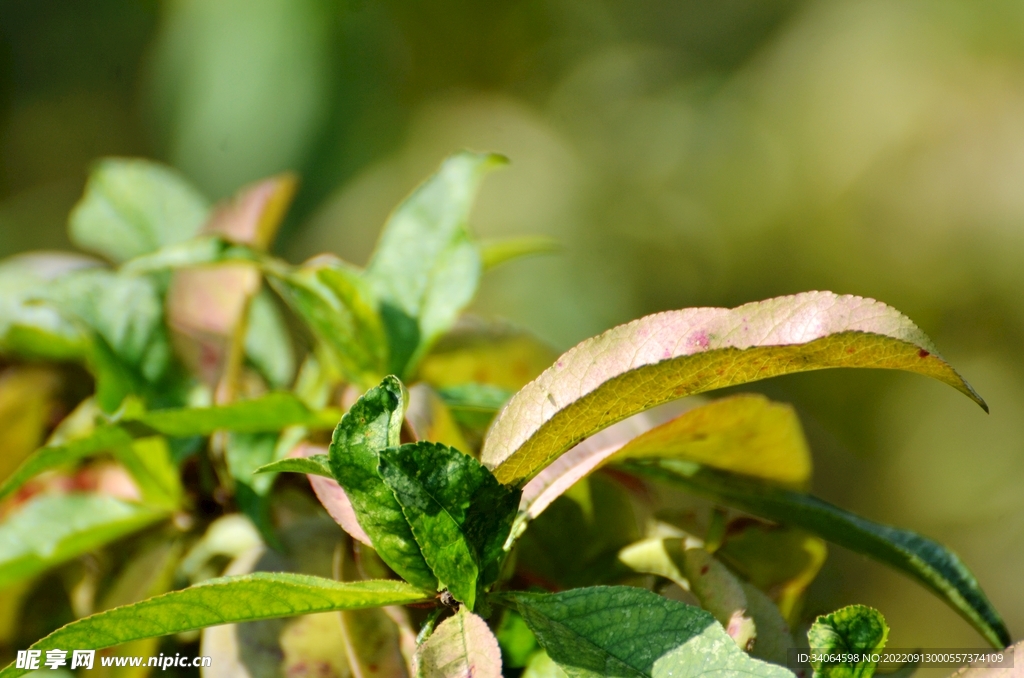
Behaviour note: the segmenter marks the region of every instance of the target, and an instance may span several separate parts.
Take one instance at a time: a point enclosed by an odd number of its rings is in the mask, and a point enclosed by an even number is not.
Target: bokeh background
[[[463,147],[504,152],[514,163],[487,181],[473,219],[479,235],[548,234],[564,243],[563,253],[504,266],[489,277],[475,310],[524,324],[560,348],[645,313],[696,305],[726,306],[814,288],[877,297],[909,314],[990,402],[989,416],[951,389],[916,376],[862,371],[817,373],[765,382],[756,389],[796,404],[815,450],[817,493],[872,518],[914,529],[950,544],[974,570],[1018,639],[1024,631],[1024,45],[1024,2],[952,0],[433,0],[0,0],[0,257],[32,249],[67,249],[66,218],[93,160],[104,155],[142,155],[172,163],[215,199],[262,175],[298,169],[304,183],[275,250],[295,262],[326,249],[363,264],[388,210],[448,153]],[[864,559],[835,549],[808,602],[818,611],[860,601],[881,608],[891,625],[890,647],[982,646],[969,626],[918,586]]]

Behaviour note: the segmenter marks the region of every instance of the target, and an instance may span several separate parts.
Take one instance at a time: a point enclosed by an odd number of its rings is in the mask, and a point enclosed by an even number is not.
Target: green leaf
[[[14,256],[0,262],[0,352],[43,360],[80,360],[87,352],[88,339],[81,329],[64,317],[53,307],[32,302],[51,281],[75,271],[96,266],[99,262],[85,256],[67,253],[36,252]]]
[[[114,455],[132,475],[141,490],[144,502],[149,505],[173,510],[179,508],[183,494],[179,471],[174,462],[166,439],[162,435],[136,439],[129,445],[120,445],[114,448]]]
[[[253,473],[268,473],[291,472],[315,475],[335,479],[330,469],[328,455],[318,454],[308,457],[289,457],[267,464],[256,469]]]
[[[100,453],[130,446],[132,441],[130,435],[118,427],[102,426],[97,428],[88,436],[59,445],[50,445],[39,448],[18,467],[13,474],[0,485],[0,501],[17,490],[34,477],[43,472]]]
[[[171,348],[164,321],[164,307],[156,284],[151,278],[123,275],[102,269],[87,269],[64,276],[40,292],[39,299],[52,304],[65,316],[82,324],[94,333],[97,345],[92,356],[93,368],[98,371],[100,378],[115,379],[125,378],[152,384],[163,378],[171,362]],[[127,372],[126,377],[108,375],[110,370]],[[132,389],[135,393],[141,386],[133,385]],[[111,358],[121,365],[110,365]],[[115,407],[121,400],[110,403]]]
[[[636,462],[623,466],[628,470],[662,478],[722,503],[785,525],[801,528],[824,539],[884,563],[908,575],[931,590],[962,616],[995,647],[1002,648],[1010,643],[1010,636],[1000,616],[989,601],[970,571],[955,554],[938,543],[909,531],[878,524],[829,504],[817,498],[752,479],[703,468],[688,462],[669,460],[656,463],[642,464]]]
[[[984,401],[937,353],[933,344],[908,318],[885,304],[870,299],[827,292],[810,292],[748,304],[733,309],[697,308],[655,314],[615,328],[583,342],[559,358],[552,367],[515,395],[493,424],[480,457],[503,484],[522,484],[575,444],[611,424],[636,413],[688,395],[785,374],[836,367],[863,367],[905,370],[927,375],[954,386],[985,407]]]
[[[501,653],[496,639],[485,621],[462,606],[456,614],[443,621],[417,650],[417,664],[422,678],[502,678]]]
[[[446,404],[455,420],[462,425],[483,430],[490,424],[494,417],[511,397],[513,393],[506,389],[488,384],[468,383],[438,389],[437,393]]]
[[[521,678],[566,678],[566,674],[550,657],[547,653],[542,650],[532,655]]]
[[[286,388],[295,376],[295,358],[293,345],[283,317],[271,294],[264,289],[251,299],[248,310],[247,324],[244,342],[246,356],[273,388]]]
[[[381,450],[378,472],[398,500],[426,561],[439,580],[439,586],[447,589],[470,609],[474,609],[478,587],[486,587],[496,579],[503,546],[518,506],[520,494],[498,483],[490,472],[473,458],[453,448],[437,443],[421,442]]]
[[[331,409],[316,412],[311,410],[300,400],[288,392],[274,392],[252,400],[239,401],[221,406],[193,408],[167,409],[125,414],[124,421],[136,421],[168,436],[181,437],[210,434],[221,429],[245,433],[276,432],[288,426],[299,425],[317,429],[331,428],[338,419],[338,411]]]
[[[18,581],[32,576],[151,524],[167,516],[168,511],[122,501],[106,495],[84,494],[42,495],[35,497],[9,515],[0,526],[0,589]]]
[[[508,391],[510,395],[538,376],[553,363],[558,354],[554,349],[526,331],[506,323],[485,322],[472,316],[463,316],[453,330],[441,338],[432,351],[424,358],[417,371],[418,377],[440,390],[469,384],[483,384]]]
[[[889,630],[881,613],[873,608],[861,605],[852,605],[827,615],[819,616],[808,631],[809,652],[817,654],[850,653],[879,653],[885,646]],[[871,678],[878,662],[862,661],[828,663],[812,662],[815,678]]]
[[[802,530],[761,522],[748,517],[741,517],[730,522],[726,529],[723,541],[715,552],[715,556],[761,590],[772,592],[784,617],[795,623],[803,593],[815,578],[826,560],[828,551],[824,541]]]
[[[108,158],[97,163],[90,174],[83,197],[71,212],[69,219],[69,233],[72,241],[80,248],[99,253],[117,263],[190,238],[199,231],[208,214],[208,202],[176,172],[169,168],[146,160]]]
[[[424,589],[436,589],[437,579],[427,564],[399,502],[377,472],[380,450],[399,444],[406,403],[405,389],[397,378],[390,376],[362,396],[342,418],[334,432],[329,452],[330,469],[351,502],[359,523],[384,561],[403,578]]]
[[[134,604],[112,609],[68,624],[32,645],[32,649],[44,650],[57,648],[100,649],[143,638],[162,636],[228,623],[302,615],[310,613],[406,604],[424,601],[432,596],[403,582],[383,581],[340,582],[307,575],[279,573],[258,573],[249,575],[222,577]],[[0,678],[14,678],[27,672],[10,664],[0,674]]]
[[[487,271],[506,262],[522,258],[558,252],[561,248],[558,240],[545,236],[523,236],[503,240],[482,242],[479,246],[483,269]]]
[[[447,158],[436,173],[422,184],[396,208],[385,225],[377,248],[367,268],[367,278],[382,302],[382,313],[391,345],[390,370],[404,376],[413,374],[416,366],[439,336],[451,328],[459,314],[475,294],[482,268],[480,255],[468,232],[468,217],[480,183],[485,173],[508,162],[501,155],[461,152]]]
[[[513,604],[536,635],[541,645],[570,678],[617,676],[632,678],[671,678],[706,675],[740,675],[791,678],[793,674],[785,669],[753,659],[741,651],[710,614],[698,608],[664,598],[646,590],[632,587],[589,587],[556,594],[505,593],[503,599]]]
[[[620,552],[619,559],[636,572],[655,575],[669,579],[685,590],[689,590],[696,596],[702,608],[710,612],[742,649],[753,647],[757,632],[754,622],[747,614],[748,600],[740,581],[725,567],[700,546],[689,544],[683,538],[652,538],[633,544]]]
[[[356,384],[367,386],[374,384],[386,373],[388,344],[373,292],[357,272],[338,260],[320,258],[297,270],[284,272],[272,272],[271,283],[296,314],[303,319],[320,342],[328,348],[347,378]]]
[[[538,645],[534,635],[520,615],[514,610],[507,608],[495,633],[501,651],[503,664],[511,668],[523,668],[529,663],[531,656],[537,652]]]

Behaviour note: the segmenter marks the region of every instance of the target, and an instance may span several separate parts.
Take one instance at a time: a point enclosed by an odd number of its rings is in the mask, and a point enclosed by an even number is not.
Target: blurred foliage
[[[936,384],[890,374],[819,374],[789,377],[764,384],[759,390],[797,405],[819,459],[816,492],[879,520],[906,525],[952,545],[975,569],[1012,630],[1024,627],[1024,588],[1016,566],[1024,556],[1024,426],[1024,368],[1018,351],[1024,337],[1024,191],[1024,10],[1020,3],[925,0],[756,3],[750,0],[533,1],[402,3],[391,0],[167,0],[1,1],[0,6],[0,256],[38,248],[67,249],[66,218],[93,160],[104,155],[143,155],[169,161],[214,199],[273,172],[296,169],[303,183],[275,249],[293,260],[326,250],[364,263],[388,210],[447,153],[462,147],[499,150],[514,161],[502,181],[486,185],[474,214],[475,230],[486,238],[527,231],[555,236],[564,253],[497,270],[485,284],[475,310],[522,323],[562,348],[619,322],[653,311],[695,305],[726,306],[815,287],[882,298],[915,319],[989,399],[993,415],[972,411]],[[837,555],[808,594],[814,612],[850,598],[880,608],[892,626],[890,646],[971,645],[974,636],[926,595],[852,556]]]

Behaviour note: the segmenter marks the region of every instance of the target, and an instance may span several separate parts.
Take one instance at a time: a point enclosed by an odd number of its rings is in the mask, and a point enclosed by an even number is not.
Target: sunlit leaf
[[[714,555],[756,586],[775,598],[783,615],[792,621],[799,610],[799,602],[805,590],[818,574],[827,557],[827,547],[824,541],[804,531],[766,523],[747,518],[739,518],[728,525],[722,542]]]
[[[931,590],[962,616],[995,647],[1002,648],[1010,644],[1010,636],[1000,616],[989,601],[974,576],[955,554],[936,542],[909,531],[878,524],[829,504],[815,497],[778,487],[765,482],[704,468],[688,462],[669,460],[657,463],[642,464],[635,462],[624,467],[634,471],[659,477],[716,501],[782,524],[800,528],[829,541],[882,562],[905,573]]]
[[[555,594],[507,593],[504,598],[516,607],[550,657],[572,678],[594,678],[612,675],[630,677],[673,678],[715,674],[791,678],[793,674],[785,669],[753,659],[741,651],[710,614],[698,608],[667,599],[643,589],[628,587],[590,587]]]
[[[436,173],[422,184],[393,211],[383,229],[378,246],[367,267],[366,275],[382,303],[381,309],[391,346],[390,371],[403,376],[409,375],[440,335],[452,327],[459,314],[475,294],[482,268],[481,258],[476,245],[470,239],[468,217],[480,183],[486,173],[508,161],[501,156],[463,151],[447,158]]]
[[[354,508],[359,523],[384,561],[403,578],[422,588],[430,590],[437,588],[437,579],[426,562],[400,503],[378,473],[379,451],[399,444],[406,403],[404,387],[396,377],[387,377],[380,385],[367,391],[342,418],[334,432],[329,452],[330,468]]]
[[[319,454],[308,457],[290,457],[267,464],[256,469],[253,473],[268,473],[291,472],[316,475],[332,479],[334,478],[330,470],[327,454]]]
[[[797,486],[803,485],[809,480],[812,466],[810,451],[794,409],[789,405],[773,402],[763,396],[752,394],[744,394],[721,399],[693,409],[640,435],[617,451],[608,461],[612,462],[651,457],[687,459],[711,467]]]
[[[509,261],[527,257],[558,252],[561,248],[558,240],[545,236],[524,236],[509,239],[483,242],[479,245],[482,263],[485,271]]]
[[[538,648],[537,642],[533,633],[515,610],[507,608],[495,633],[501,651],[503,664],[510,668],[523,668],[529,663],[531,656],[537,652]]]
[[[319,341],[330,350],[332,355],[350,381],[366,387],[373,385],[387,372],[388,343],[372,290],[357,272],[339,260],[331,258],[319,258],[298,269],[273,275],[270,282],[296,314],[302,318]]]
[[[83,196],[69,216],[69,233],[73,242],[83,249],[99,253],[117,263],[158,249],[162,246],[183,241],[195,235],[205,220],[208,212],[208,202],[173,169],[147,160],[108,158],[97,163],[90,174]]]
[[[253,297],[249,305],[244,343],[246,356],[273,388],[287,388],[295,376],[295,358],[293,345],[282,314],[269,292],[263,290]]]
[[[889,630],[881,613],[874,609],[863,605],[852,605],[827,615],[819,616],[808,631],[809,651],[815,654],[853,654],[870,656],[884,649]],[[869,660],[855,661],[823,662],[811,661],[815,678],[870,678],[874,673],[877,663]]]
[[[497,640],[485,621],[462,606],[457,613],[442,622],[419,648],[417,653],[419,670],[423,678],[502,678],[502,662]]]
[[[7,516],[0,526],[0,588],[29,577],[140,529],[167,516],[167,511],[122,501],[107,495],[82,493],[78,494],[46,494],[35,497]]]
[[[496,578],[498,565],[519,501],[519,493],[499,484],[478,461],[459,451],[442,444],[421,442],[381,450],[378,471],[401,505],[427,563],[439,580],[439,587],[448,589],[457,600],[474,610],[478,586],[489,586]]]
[[[527,332],[507,324],[487,323],[472,317],[464,317],[451,332],[443,337],[421,363],[418,372],[419,378],[442,390],[467,384],[483,384],[514,393],[539,375],[553,363],[558,354],[554,349]]]
[[[181,505],[183,491],[179,471],[174,462],[166,439],[159,435],[134,440],[128,445],[116,445],[112,450],[116,459],[121,462],[132,476],[141,491],[144,502],[149,505],[175,509]]]
[[[547,653],[542,650],[533,654],[528,663],[522,675],[522,678],[566,678],[566,673],[550,657]]]
[[[219,578],[130,605],[112,609],[68,624],[34,644],[31,648],[44,650],[54,648],[99,649],[143,638],[168,635],[215,625],[261,619],[267,619],[329,611],[405,604],[422,601],[430,596],[404,582],[390,581],[339,582],[307,575],[279,573],[257,573]],[[13,678],[27,673],[11,664],[0,672],[0,678]]]
[[[11,257],[0,262],[0,353],[47,360],[80,360],[88,351],[88,338],[81,328],[59,313],[58,309],[37,302],[41,292],[53,281],[72,272],[98,266],[98,261],[81,255],[58,252],[32,252]]]
[[[0,500],[10,491],[5,488],[11,475],[39,445],[50,422],[57,390],[61,382],[59,375],[54,369],[40,366],[15,366],[0,371],[0,438],[3,442],[3,453],[0,457]]]
[[[300,425],[317,429],[327,429],[333,427],[339,419],[339,414],[336,410],[330,409],[314,412],[292,394],[285,392],[274,392],[252,400],[240,401],[221,406],[155,410],[127,414],[125,420],[139,422],[165,435],[181,437],[210,434],[221,429],[247,433],[274,432],[293,425]]]
[[[481,457],[503,484],[522,484],[570,447],[614,422],[654,406],[689,395],[784,374],[835,367],[863,367],[906,370],[930,376],[951,385],[985,406],[980,397],[937,353],[931,341],[905,316],[878,301],[826,292],[812,292],[743,305],[734,309],[696,308],[656,314],[628,323],[586,340],[559,358],[551,368],[516,394],[491,427]]]

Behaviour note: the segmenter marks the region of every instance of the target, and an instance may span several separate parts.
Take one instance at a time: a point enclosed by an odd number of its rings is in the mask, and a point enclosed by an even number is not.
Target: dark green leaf
[[[252,400],[240,401],[221,406],[156,410],[125,415],[125,421],[137,421],[165,435],[180,437],[209,434],[221,429],[247,433],[274,432],[293,425],[300,425],[318,429],[330,428],[338,419],[338,411],[331,409],[316,412],[311,410],[300,400],[290,393],[274,392]]]
[[[33,576],[54,566],[140,529],[167,516],[168,511],[122,501],[107,495],[83,494],[41,495],[34,498],[10,514],[0,526],[0,589],[20,580]]]
[[[936,542],[909,531],[878,524],[829,504],[815,497],[784,489],[757,480],[716,471],[685,462],[668,460],[655,464],[627,464],[625,468],[665,479],[720,502],[785,525],[798,527],[829,541],[887,564],[907,574],[931,590],[961,615],[995,647],[1002,648],[1010,643],[1010,636],[1000,616],[989,601],[973,575],[954,553]]]
[[[335,479],[330,469],[328,455],[319,454],[308,457],[289,457],[267,464],[256,469],[253,473],[268,473],[291,472],[316,475]]]
[[[809,651],[814,654],[873,654],[881,651],[885,646],[889,630],[881,613],[874,609],[863,605],[851,605],[827,615],[819,616],[808,631]],[[866,661],[856,662],[812,662],[815,678],[871,678],[878,662]]]
[[[100,649],[143,638],[168,635],[215,625],[244,621],[285,617],[321,612],[406,604],[426,600],[430,595],[403,582],[384,581],[339,582],[309,575],[278,573],[257,573],[210,580],[185,589],[165,594],[134,604],[112,609],[68,624],[33,645],[33,649],[47,650],[55,648]],[[0,678],[14,678],[28,672],[10,664],[0,674]]]
[[[198,232],[207,217],[208,202],[176,172],[169,168],[146,160],[108,158],[97,163],[90,175],[82,198],[69,215],[69,231],[72,241],[83,249],[100,253],[117,263],[190,238]]]
[[[505,158],[492,154],[461,152],[446,159],[436,174],[429,178],[396,208],[387,221],[377,248],[367,268],[367,277],[382,302],[382,312],[391,345],[390,369],[400,375],[410,374],[438,337],[452,326],[458,315],[475,294],[482,267],[477,246],[469,239],[468,216],[482,178],[488,171],[507,162]]]
[[[930,339],[904,315],[876,300],[827,292],[811,292],[748,304],[733,309],[693,308],[647,316],[588,339],[563,355],[542,375],[518,392],[492,425],[480,457],[503,484],[522,484],[575,444],[615,422],[654,406],[690,395],[785,374],[837,367],[900,369],[930,376],[959,389],[985,408],[979,395],[940,357]]]
[[[437,580],[423,556],[399,502],[377,472],[380,450],[399,444],[406,403],[405,389],[397,378],[390,376],[364,394],[342,418],[334,432],[329,452],[329,464],[332,473],[351,501],[359,523],[384,561],[403,578],[424,589],[436,589]]]
[[[386,449],[380,452],[379,473],[398,500],[421,548],[423,556],[443,587],[470,609],[474,609],[478,587],[486,587],[496,579],[504,542],[508,535],[518,505],[520,493],[500,485],[489,471],[473,458],[453,448],[437,443],[421,442]]]
[[[753,659],[743,653],[710,614],[698,608],[664,598],[644,589],[628,587],[590,587],[555,594],[507,593],[502,598],[515,606],[548,654],[572,678],[593,678],[609,676],[628,678],[674,678],[705,675],[740,675],[791,678],[792,674],[785,669]]]

